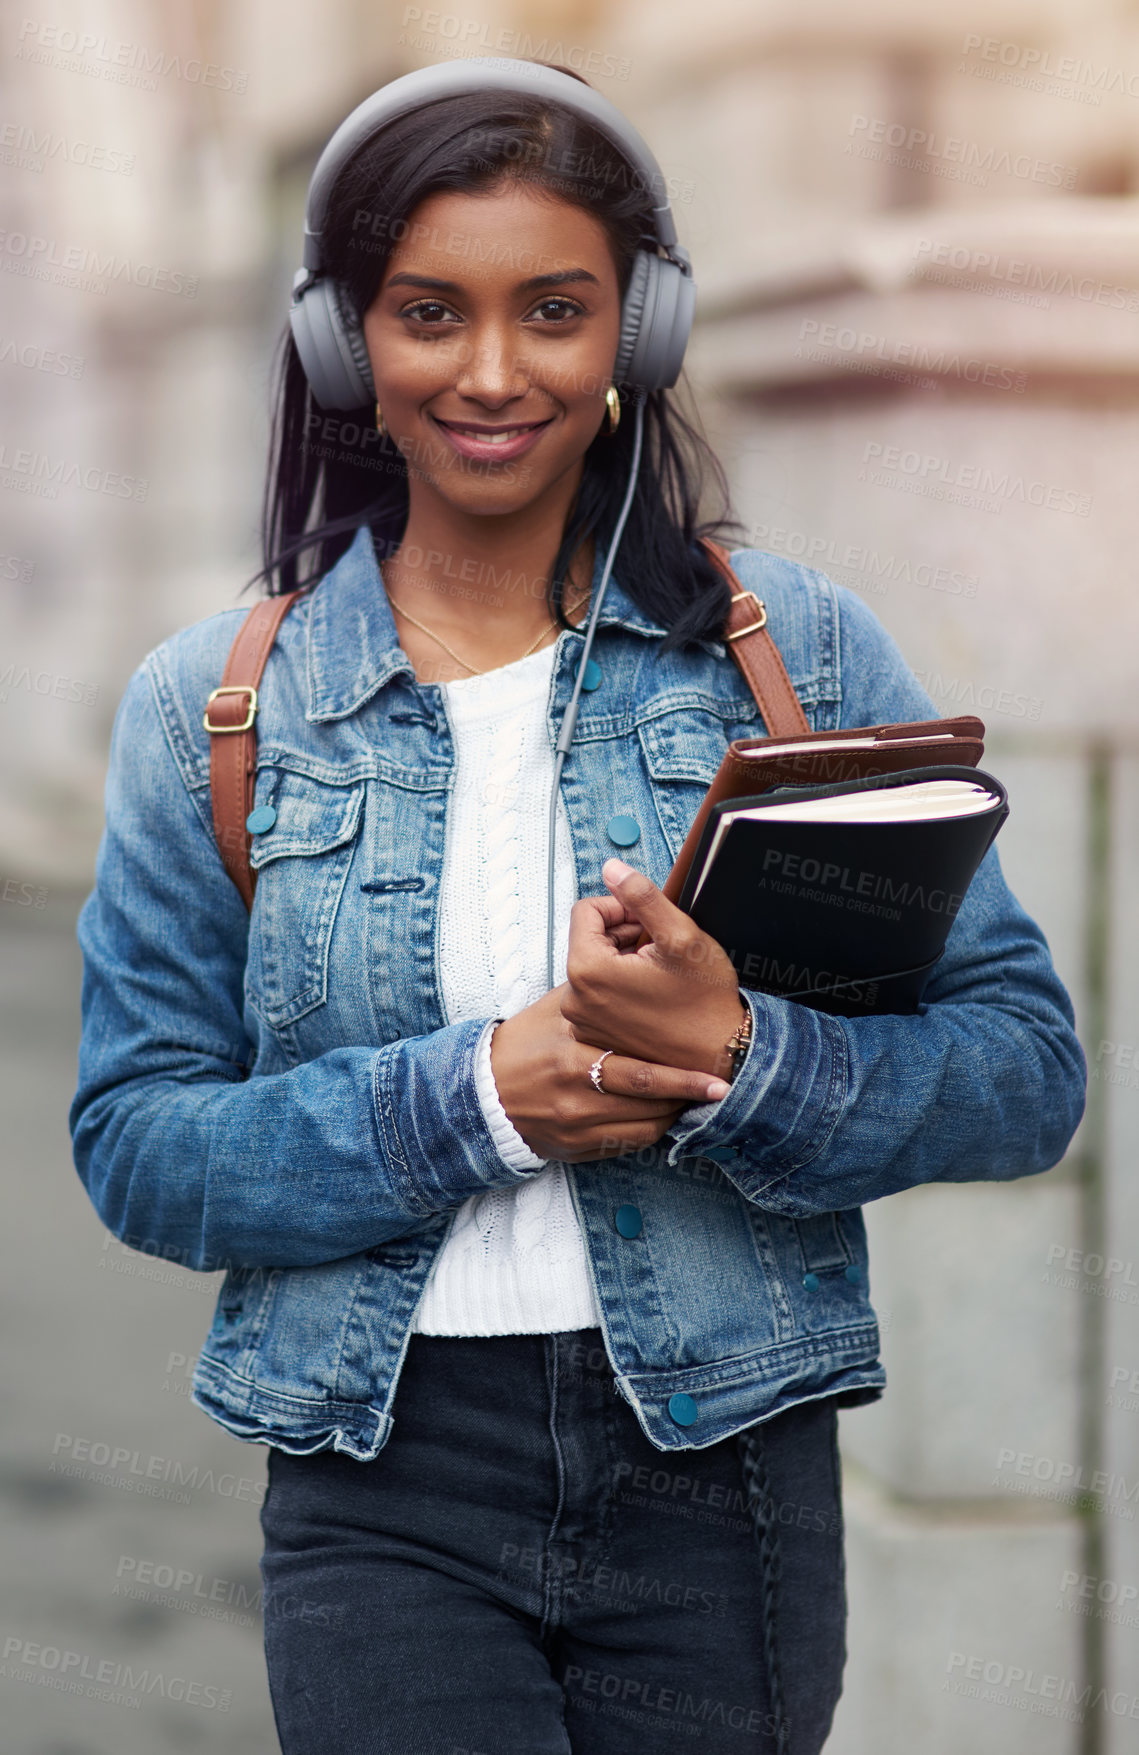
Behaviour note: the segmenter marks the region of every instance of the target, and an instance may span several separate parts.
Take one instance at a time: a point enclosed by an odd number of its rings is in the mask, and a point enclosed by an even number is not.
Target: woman
[[[226,1268],[193,1399],[232,1434],[270,1446],[262,1564],[268,1680],[285,1755],[342,1748],[457,1755],[464,1751],[820,1750],[841,1688],[845,1611],[835,1410],[882,1394],[860,1204],[923,1181],[1019,1177],[1061,1158],[1083,1110],[1084,1062],[1043,935],[1010,895],[991,850],[971,886],[919,1015],[841,1019],[739,987],[729,957],[659,892],[727,742],[765,729],[722,640],[729,592],[695,538],[732,527],[697,522],[701,478],[723,476],[664,388],[624,398],[612,389],[636,254],[660,227],[659,200],[609,134],[572,107],[573,82],[527,63],[531,89],[467,91],[404,113],[350,154],[329,194],[322,263],[358,327],[376,408],[332,415],[314,400],[294,339],[287,342],[267,503],[265,577],[274,591],[305,587],[271,649],[260,693],[250,919],[214,842],[205,704],[244,612],[227,610],[166,640],[132,676],[116,718],[96,886],[81,915],[84,1030],[71,1122],[77,1167],[98,1212],[120,1239],[203,1271]],[[756,593],[814,729],[934,716],[898,649],[859,599],[792,561],[741,548],[733,565]],[[545,979],[545,839],[557,728],[576,691],[582,706],[556,803],[555,976]],[[580,691],[583,632],[626,501],[627,519]]]

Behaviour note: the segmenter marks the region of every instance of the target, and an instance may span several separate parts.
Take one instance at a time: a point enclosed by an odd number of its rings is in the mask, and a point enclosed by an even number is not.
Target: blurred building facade
[[[836,1754],[1124,1755],[1139,1713],[1139,1445],[1139,1018],[1135,872],[1139,866],[1139,598],[1131,586],[1132,465],[1139,429],[1139,18],[1120,0],[945,5],[708,0],[697,16],[679,0],[368,6],[359,0],[271,9],[264,0],[185,0],[173,9],[67,0],[51,16],[4,25],[3,448],[0,860],[6,880],[86,890],[99,831],[107,734],[126,677],[147,650],[172,630],[233,602],[256,565],[270,357],[284,318],[308,171],[327,135],[353,104],[395,74],[459,54],[524,54],[574,65],[637,122],[673,180],[678,227],[695,263],[700,307],[687,376],[755,544],[804,559],[867,597],[943,711],[979,711],[1014,807],[1000,846],[1010,882],[1044,927],[1075,1002],[1092,1073],[1088,1115],[1063,1165],[1019,1184],[921,1188],[868,1209],[873,1284],[892,1387],[881,1404],[844,1415],[851,1614],[848,1683],[829,1748]]]

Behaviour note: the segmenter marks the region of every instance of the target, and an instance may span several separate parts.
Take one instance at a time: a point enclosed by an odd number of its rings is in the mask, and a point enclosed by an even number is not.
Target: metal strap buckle
[[[252,726],[254,717],[258,710],[257,689],[252,685],[223,685],[212,690],[208,698],[203,720],[204,727],[212,734],[237,733],[244,732]],[[209,711],[210,706],[218,696],[234,694],[249,694],[249,705],[246,717],[241,724],[215,726],[210,722]]]
[[[765,606],[751,591],[743,591],[732,594],[731,600],[732,604],[745,598],[750,598],[755,605],[758,612],[757,619],[745,626],[737,629],[727,635],[727,641],[732,642],[748,634],[763,628],[767,621]]]

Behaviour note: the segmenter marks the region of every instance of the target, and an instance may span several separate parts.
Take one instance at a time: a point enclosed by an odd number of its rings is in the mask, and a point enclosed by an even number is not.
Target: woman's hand
[[[736,972],[725,950],[664,896],[650,878],[611,858],[601,869],[611,896],[580,899],[571,912],[567,973],[561,1012],[580,1043],[610,1048],[643,1061],[695,1067],[724,1076],[732,1065],[726,1045],[744,1016]],[[653,941],[634,951],[643,927]]]
[[[599,1050],[577,1040],[562,1011],[570,992],[566,983],[496,1026],[491,1045],[491,1065],[502,1106],[517,1132],[536,1155],[571,1163],[629,1153],[659,1141],[685,1106],[725,1096],[728,1086],[708,1073],[614,1053],[604,1060],[601,1075],[604,1091],[598,1094],[587,1076]]]

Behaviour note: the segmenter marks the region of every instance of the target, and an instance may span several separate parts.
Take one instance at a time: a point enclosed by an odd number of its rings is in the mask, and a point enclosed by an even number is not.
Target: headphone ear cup
[[[335,282],[325,276],[309,285],[289,309],[290,327],[301,363],[314,398],[325,409],[343,410],[358,409],[375,401],[375,387],[362,329],[353,311],[348,309]]]
[[[619,344],[613,372],[614,381],[649,390],[673,386],[679,376],[695,312],[695,282],[676,263],[641,249],[636,255],[623,304]]]

